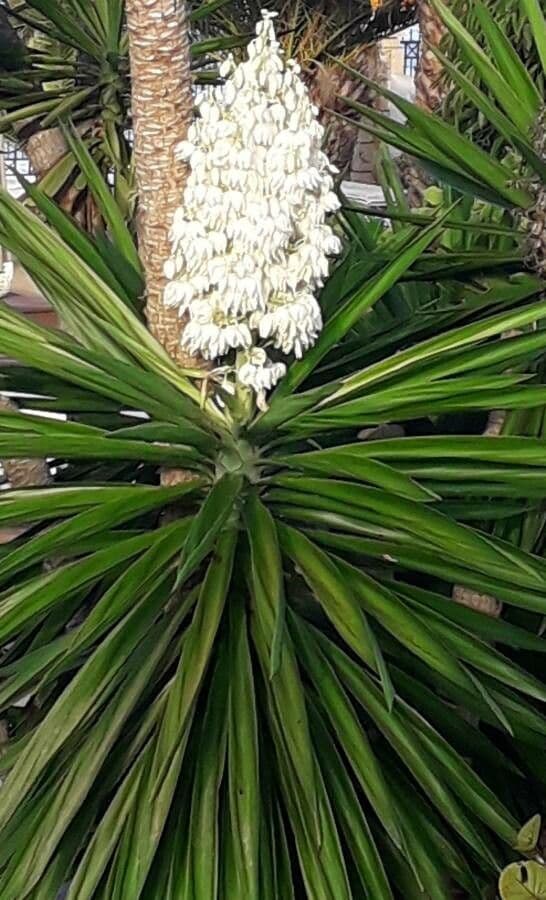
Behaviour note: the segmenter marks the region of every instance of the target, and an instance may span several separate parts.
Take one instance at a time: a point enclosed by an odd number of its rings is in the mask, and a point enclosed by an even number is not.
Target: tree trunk
[[[135,138],[135,157],[138,192],[138,211],[137,224],[140,252],[146,275],[146,312],[150,330],[171,356],[182,365],[188,364],[188,358],[180,348],[181,321],[176,310],[167,308],[163,303],[163,294],[166,282],[162,267],[170,254],[169,232],[175,210],[180,204],[187,173],[185,166],[175,159],[175,147],[186,137],[193,113],[193,105],[188,14],[185,0],[127,0],[126,8],[130,45],[133,126]]]
[[[441,103],[443,97],[442,72],[442,65],[432,51],[432,47],[439,47],[445,31],[444,25],[432,6],[427,0],[420,0],[418,7],[418,17],[421,41],[419,62],[415,78],[416,92],[416,103],[427,111],[435,111]]]
[[[2,465],[8,482],[13,489],[48,485],[50,481],[49,467],[45,459],[16,458],[18,459],[2,459]],[[0,410],[17,411],[17,406],[7,398],[0,395]],[[0,543],[5,543],[7,539],[4,531],[0,530]],[[9,528],[7,533],[12,534]]]
[[[33,172],[39,180],[53,168],[67,152],[68,148],[61,129],[57,127],[36,132],[26,141],[25,150]]]
[[[359,127],[360,114],[346,105],[346,100],[351,100],[366,106],[376,105],[377,97],[363,82],[335,62],[330,63],[316,62],[310,65],[302,61],[306,81],[312,101],[320,110],[320,120],[326,131],[324,150],[330,160],[345,176],[355,180],[367,180],[365,176],[361,178],[355,177],[355,161],[358,170],[360,163],[357,148],[357,143],[367,144],[372,143],[377,152],[377,141]],[[375,44],[358,47],[345,60],[350,67],[376,81],[383,81],[384,68],[381,64],[379,46]],[[368,173],[371,167],[364,164]]]
[[[429,112],[437,110],[443,98],[442,66],[430,47],[439,47],[445,31],[444,25],[428,0],[418,0],[418,20],[420,32],[420,47],[419,60],[415,78],[415,101],[417,105]],[[430,180],[419,164],[409,157],[404,157],[401,166],[403,180],[407,186],[409,206],[420,207],[424,204],[424,194]]]
[[[357,136],[352,157],[350,177],[352,181],[369,184],[378,184],[376,167],[379,148],[379,140],[361,128]],[[366,48],[359,71],[378,84],[385,86],[387,81],[387,73],[385,60],[383,59],[379,42]],[[377,93],[367,97],[367,103],[375,109],[383,113],[388,113],[388,101]]]

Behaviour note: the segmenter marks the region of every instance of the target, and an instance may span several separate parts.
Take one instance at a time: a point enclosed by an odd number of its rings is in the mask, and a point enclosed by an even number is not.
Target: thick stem
[[[188,16],[185,0],[127,0],[126,7],[129,34],[132,89],[132,110],[135,141],[135,161],[139,196],[137,222],[140,253],[145,268],[147,288],[146,311],[150,330],[171,356],[183,366],[190,362],[180,347],[181,322],[176,311],[163,306],[163,293],[166,282],[162,268],[170,253],[169,232],[175,210],[180,202],[187,175],[186,167],[175,159],[175,147],[186,135],[192,117],[193,105]]]
[[[56,127],[36,132],[26,141],[25,149],[33,172],[39,180],[51,170],[62,158],[67,153],[68,148],[62,132],[60,128]]]
[[[378,184],[378,179],[376,166],[379,148],[379,141],[364,129],[360,129],[356,138],[351,164],[350,177],[352,181],[369,184]],[[387,84],[388,76],[386,63],[381,51],[380,45],[376,43],[366,48],[358,58],[359,68],[367,77],[384,86]],[[386,99],[378,95],[368,95],[365,100],[366,104],[383,113],[387,113],[389,108]]]
[[[50,481],[49,468],[46,459],[17,458],[19,459],[2,459],[2,465],[8,481],[12,489],[46,486]],[[14,403],[4,396],[0,396],[0,409],[11,411],[16,411],[17,407]],[[4,543],[6,539],[5,533],[0,530],[0,543]],[[9,528],[7,533],[11,534]]]
[[[428,0],[419,0],[418,9],[418,14],[421,42],[420,59],[415,79],[416,93],[416,103],[428,111],[435,111],[443,98],[444,89],[441,78],[443,66],[430,48],[439,46],[445,31],[442,21]]]
[[[442,79],[442,66],[431,48],[439,46],[445,31],[442,21],[428,0],[418,0],[418,19],[421,39],[419,61],[415,78],[415,101],[417,105],[429,112],[434,112],[440,106],[445,88]],[[413,207],[421,207],[424,202],[424,194],[430,181],[420,165],[410,158],[404,158],[402,162],[403,180],[407,187],[409,204]]]

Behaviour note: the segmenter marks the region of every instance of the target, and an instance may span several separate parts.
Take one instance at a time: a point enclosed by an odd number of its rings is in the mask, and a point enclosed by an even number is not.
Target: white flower
[[[261,410],[266,408],[266,392],[272,389],[276,384],[286,373],[286,367],[284,363],[275,363],[270,360],[263,348],[255,347],[241,357],[236,373],[238,381],[242,384],[253,389],[256,393],[258,406]]]
[[[180,209],[176,212],[171,230],[172,254],[164,267],[168,282],[164,302],[188,317],[181,343],[191,353],[218,360],[230,356],[223,368],[226,382],[231,384],[230,376],[255,392],[259,407],[265,408],[266,395],[286,373],[285,363],[270,360],[262,344],[271,345],[280,353],[300,357],[317,340],[323,324],[320,309],[314,295],[329,273],[329,258],[341,253],[341,242],[325,219],[339,208],[332,175],[337,172],[321,149],[324,133],[294,61],[286,61],[272,25],[276,14],[264,11],[248,50],[248,59],[237,66],[231,56],[219,68],[224,84],[203,89],[197,97],[199,116],[190,127],[188,137],[176,149],[177,158],[191,166]]]

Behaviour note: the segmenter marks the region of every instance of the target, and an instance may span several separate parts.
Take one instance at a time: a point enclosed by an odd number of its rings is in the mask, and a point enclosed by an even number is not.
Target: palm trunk
[[[361,128],[356,138],[351,164],[350,177],[352,181],[369,184],[377,184],[378,180],[376,168],[379,149],[379,140]],[[362,56],[359,70],[375,82],[384,86],[387,81],[387,71],[379,43],[375,43],[366,48]],[[368,92],[365,102],[373,108],[384,113],[388,112],[388,104],[385,98]]]
[[[135,159],[139,201],[137,225],[140,251],[146,274],[146,312],[150,330],[171,356],[182,365],[187,364],[188,358],[180,349],[180,335],[182,324],[177,312],[164,306],[163,293],[166,281],[163,272],[163,266],[170,253],[169,231],[175,209],[179,206],[187,174],[185,167],[175,159],[175,146],[186,137],[192,116],[193,106],[188,14],[185,0],[127,0],[126,9],[129,34],[132,87],[132,111],[135,140]]]
[[[415,79],[416,93],[416,103],[428,111],[435,111],[439,106],[443,98],[442,69],[441,63],[434,54],[432,48],[439,47],[445,31],[444,25],[432,6],[427,0],[420,0],[418,16],[421,44],[419,63]]]
[[[430,113],[437,110],[443,98],[442,67],[431,48],[439,46],[445,31],[443,23],[428,0],[418,0],[418,18],[420,33],[420,54],[415,80],[415,103]],[[408,199],[411,207],[419,207],[423,205],[425,190],[430,182],[420,165],[410,158],[404,158],[402,174],[408,189]]]
[[[3,459],[1,463],[8,481],[12,489],[34,487],[47,485],[50,480],[49,468],[46,459],[36,459],[24,458],[22,459]],[[0,395],[0,409],[8,411],[17,411],[17,406],[6,397]],[[7,532],[0,530],[0,543],[4,543],[14,536],[13,530],[8,529]]]
[[[25,150],[33,172],[39,180],[53,168],[67,152],[68,148],[61,130],[59,127],[39,131],[26,140]]]

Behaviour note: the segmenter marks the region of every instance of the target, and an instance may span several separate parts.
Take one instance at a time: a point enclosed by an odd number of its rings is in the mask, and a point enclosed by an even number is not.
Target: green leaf
[[[110,546],[78,561],[70,563],[48,573],[39,575],[12,590],[6,590],[0,597],[0,639],[5,640],[27,624],[39,621],[55,604],[83,586],[93,584],[105,574],[144,550],[155,540],[154,532],[119,540],[115,546]]]
[[[240,476],[234,475],[224,475],[212,488],[194,519],[190,528],[182,550],[176,585],[182,585],[212,550],[216,542],[218,536],[231,519],[230,528],[236,516],[235,511],[235,505],[242,488],[242,480]]]
[[[536,849],[540,837],[542,822],[542,818],[540,814],[536,814],[524,824],[518,833],[515,849],[521,853],[532,854]]]
[[[56,104],[54,108],[41,120],[40,127],[46,129],[55,125],[60,121],[64,121],[73,111],[84,105],[86,100],[93,95],[96,89],[94,85],[92,85],[70,94],[65,98]]]
[[[234,555],[237,538],[236,530],[231,528],[218,537],[215,551],[201,585],[191,624],[184,640],[177,670],[170,684],[158,731],[153,743],[153,753],[141,786],[142,795],[147,801],[138,805],[139,815],[135,820],[130,852],[126,857],[126,869],[123,880],[124,890],[136,899],[141,896],[166,822],[173,803],[174,795],[184,758],[197,702],[211,659],[231,582]]]
[[[210,16],[232,1],[230,0],[205,0],[201,4],[192,10],[190,14],[190,21],[193,23],[198,22]]]
[[[7,891],[11,890],[22,896],[25,890],[35,883],[46,866],[50,854],[56,846],[61,836],[70,825],[71,819],[91,788],[96,777],[134,707],[148,687],[149,681],[164,654],[181,618],[180,610],[168,624],[164,622],[151,633],[133,657],[128,660],[126,676],[116,697],[103,710],[101,719],[90,732],[84,743],[72,757],[70,763],[57,785],[56,796],[44,815],[32,843],[40,849],[40,863],[32,862],[32,851],[30,847],[11,877],[6,871],[4,884]]]
[[[355,775],[372,808],[381,821],[394,844],[400,849],[404,847],[403,835],[399,828],[390,793],[378,760],[373,751],[368,738],[343,688],[313,638],[312,631],[306,627],[302,621],[291,616],[292,631],[299,655],[317,692],[317,702],[328,718],[340,744],[353,769]]]
[[[366,626],[365,617],[350,585],[345,583],[332,559],[300,532],[285,525],[278,525],[279,536],[282,550],[290,557],[309,585],[326,616],[350,648],[372,668],[376,668],[376,657],[374,649],[369,638],[369,630]]]
[[[396,354],[346,378],[338,389],[318,405],[323,406],[338,402],[342,397],[357,390],[359,391],[389,376],[402,372],[407,368],[440,355],[492,337],[507,330],[517,329],[533,322],[537,322],[546,315],[546,304],[541,301],[513,311],[503,312],[495,316],[491,316],[483,321],[473,322],[443,334],[438,335]]]
[[[65,128],[63,134],[83,173],[90,189],[105,220],[116,245],[125,258],[127,265],[132,266],[136,273],[142,274],[142,267],[134,241],[120,209],[103,177],[101,172],[84,142],[79,136],[76,131]]]
[[[518,97],[520,105],[524,105],[532,119],[538,115],[541,104],[541,96],[537,87],[528,72],[522,60],[508,39],[498,22],[493,17],[485,5],[479,0],[475,5],[476,17],[486,38],[494,61],[497,65],[499,71]]]
[[[103,52],[98,44],[88,33],[85,27],[80,24],[75,16],[69,14],[66,9],[61,10],[54,0],[26,0],[27,5],[41,13],[45,18],[54,24],[58,33],[64,41],[76,49],[83,51],[100,60]]]
[[[247,631],[246,613],[241,601],[233,602],[230,611],[230,635],[228,757],[229,804],[233,846],[233,865],[236,875],[238,895],[251,898],[259,896],[259,832],[256,824],[260,821],[260,783],[257,712],[253,670]]]
[[[18,431],[11,434],[4,432],[0,433],[0,456],[4,458],[53,457],[83,459],[132,459],[166,464],[170,463],[185,468],[195,468],[198,456],[194,448],[173,445],[173,446],[134,441],[119,440],[102,435],[93,437],[67,434],[44,435],[26,434]]]
[[[278,667],[275,675],[271,678],[271,664],[273,645],[278,633],[277,626],[279,620],[278,594],[275,587],[283,576],[282,570],[276,570],[278,549],[269,539],[276,529],[270,513],[253,494],[249,499],[246,510],[247,530],[251,561],[249,583],[253,612],[251,623],[253,641],[266,684],[266,694],[271,717],[278,732],[282,748],[286,747],[291,775],[295,785],[297,806],[302,808],[302,816],[310,816],[315,830],[319,830],[319,789],[316,783],[315,763],[309,731],[304,691],[291,639],[287,633],[283,618],[283,634]],[[271,593],[267,588],[272,581],[274,588]]]
[[[358,78],[393,103],[414,127],[416,133],[423,136],[452,164],[466,177],[475,178],[513,204],[526,206],[529,198],[525,191],[515,189],[510,186],[507,170],[469,139],[459,133],[457,128],[444,121],[438,116],[430,113],[384,87],[378,86],[361,74]]]
[[[0,813],[0,821],[5,825],[34,786],[48,764],[80,725],[83,719],[93,711],[98,700],[104,701],[108,699],[119,682],[124,663],[148,630],[157,614],[157,608],[153,597],[137,605],[118,625],[88,660],[58,699],[41,726],[34,732],[32,738],[21,755],[4,788],[4,804]]]
[[[53,556],[65,547],[70,547],[71,543],[107,528],[112,528],[144,513],[170,503],[199,487],[199,482],[190,481],[186,484],[171,488],[151,489],[147,487],[135,487],[121,499],[100,503],[93,509],[85,511],[29,540],[0,560],[0,584],[11,575],[21,571],[36,562],[49,556]]]
[[[337,448],[273,457],[271,461],[275,463],[306,471],[322,473],[347,477],[381,487],[394,493],[417,501],[428,502],[434,499],[438,499],[436,495],[393,468],[368,458],[359,458],[357,446],[353,445],[355,449],[353,454],[338,452]]]
[[[513,863],[502,872],[499,882],[500,897],[504,900],[544,900],[546,896],[546,867],[534,861],[520,863]]]
[[[316,345],[307,352],[305,358],[292,364],[288,373],[273,396],[270,409],[274,409],[276,403],[282,403],[285,397],[294,391],[311,373],[332,347],[341,340],[367,310],[371,308],[398,281],[400,277],[419,257],[426,248],[442,231],[444,218],[451,213],[451,208],[433,224],[424,229],[420,235],[394,260],[384,268],[382,272],[353,294],[329,320]],[[265,413],[263,422],[267,422]]]
[[[178,556],[189,526],[186,520],[177,520],[158,530],[155,539],[147,549],[133,562],[126,569],[100,597],[82,625],[73,634],[65,655],[60,659],[58,667],[53,665],[47,673],[47,681],[55,677],[68,666],[99,639],[129,611],[135,597],[148,595],[162,589],[165,582],[170,580],[174,560]]]
[[[397,704],[390,713],[385,709],[379,689],[367,675],[329,642],[320,641],[332,661],[342,681],[368,713],[418,782],[425,793],[451,825],[476,852],[491,864],[495,865],[495,859],[480,833],[463,810],[448,786],[445,771],[440,775],[433,764],[432,758],[428,758],[424,746],[420,744],[415,732],[407,726]]]
[[[105,262],[91,239],[74,221],[67,213],[48,197],[41,185],[34,184],[19,176],[19,180],[28,196],[55,229],[60,236],[112,289],[119,293],[124,291],[119,282]]]
[[[220,836],[218,823],[220,800],[220,789],[224,771],[227,737],[227,719],[226,710],[229,686],[229,672],[226,649],[221,648],[208,692],[206,708],[202,721],[200,738],[196,751],[197,758],[193,784],[193,794],[189,824],[188,867],[187,880],[191,880],[194,896],[216,900],[219,876],[219,856]]]
[[[521,0],[523,10],[528,20],[539,56],[541,61],[543,72],[546,73],[546,20],[542,9],[539,0]]]
[[[245,518],[249,534],[250,543],[254,557],[254,576],[260,595],[266,601],[268,608],[274,612],[274,625],[271,644],[270,677],[274,677],[279,669],[285,630],[285,611],[286,605],[283,580],[283,568],[276,527],[271,515],[259,501],[257,496],[253,494],[249,499],[245,508]],[[251,535],[254,530],[262,536],[262,540],[252,542]]]
[[[499,104],[512,119],[517,127],[525,133],[533,126],[534,116],[522,101],[526,98],[518,96],[515,89],[508,81],[495,67],[483,49],[441,0],[431,0],[433,6],[443,22],[460,46],[463,52],[482,80],[487,85]]]
[[[384,867],[383,861],[374,841],[373,835],[364,814],[363,808],[333,739],[316,707],[311,705],[311,718],[314,738],[322,770],[337,814],[340,818],[345,838],[350,850],[360,877],[360,886],[368,900],[392,900],[392,894]]]

